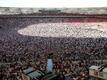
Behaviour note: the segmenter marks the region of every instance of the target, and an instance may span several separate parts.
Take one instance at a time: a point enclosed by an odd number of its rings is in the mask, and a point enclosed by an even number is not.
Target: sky
[[[70,7],[74,8],[76,7],[76,8],[80,7],[84,8],[85,7],[107,7],[107,0],[0,0],[0,7],[29,7],[44,8],[50,8],[48,7],[53,8],[65,8],[63,7],[68,8],[72,8]]]

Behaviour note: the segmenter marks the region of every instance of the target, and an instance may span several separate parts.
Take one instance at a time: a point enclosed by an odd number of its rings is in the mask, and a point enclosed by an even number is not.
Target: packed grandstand
[[[49,17],[45,17],[42,15],[43,11],[37,18],[38,15],[34,14],[29,17],[25,13],[26,16],[20,16],[25,14],[23,14],[17,15],[10,14],[12,15],[11,17],[9,13],[8,17],[5,12],[5,8],[3,8],[0,17],[0,80],[28,80],[23,77],[23,74],[27,76],[29,75],[31,80],[90,80],[89,69],[89,67],[94,66],[92,65],[99,66],[106,63],[107,63],[107,53],[106,55],[107,49],[107,21],[106,14],[102,16],[100,12],[100,18],[98,15],[95,17],[96,14],[98,14],[97,12],[93,17],[92,13],[90,18],[88,15],[90,14],[84,16],[83,14],[74,16],[72,14],[68,16],[67,14],[64,14],[64,18],[63,16],[59,17],[52,17],[52,15],[47,16]],[[51,73],[47,73],[47,62],[48,56],[51,52],[52,53],[53,69]],[[37,77],[31,76],[27,73],[23,72],[30,68],[31,72],[28,72],[33,74],[32,71],[36,71],[35,74],[37,74],[37,71],[41,72],[42,76]],[[47,78],[53,75],[53,78],[56,74],[57,77],[54,79]],[[60,16],[60,13],[56,14]],[[90,79],[93,80],[98,80],[96,79]],[[90,9],[89,12],[91,12]],[[45,15],[47,15],[46,12]],[[81,14],[81,9],[80,12]]]

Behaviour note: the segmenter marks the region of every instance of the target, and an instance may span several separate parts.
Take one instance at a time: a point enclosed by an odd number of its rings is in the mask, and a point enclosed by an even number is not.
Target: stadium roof
[[[51,8],[53,10],[59,10],[63,13],[67,13],[78,14],[107,14],[107,8]],[[50,10],[50,8],[21,8],[9,7],[0,7],[0,15],[4,15],[17,14],[32,14],[39,13],[39,11],[43,9],[48,10]]]
[[[0,0],[0,14],[31,14],[38,13],[38,11],[44,8],[47,9],[55,9],[62,10],[60,11],[66,13],[83,14],[107,14],[107,0]]]
[[[71,8],[76,8],[83,7],[81,8],[88,7],[106,7],[107,5],[107,0],[0,0],[0,7],[29,7],[34,8],[32,7],[36,8],[34,7],[39,8],[46,8],[50,7],[51,8],[64,8],[62,7]]]

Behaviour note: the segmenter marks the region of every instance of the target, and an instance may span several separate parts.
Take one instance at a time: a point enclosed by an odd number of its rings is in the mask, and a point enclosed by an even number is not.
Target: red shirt
[[[103,66],[107,68],[107,64],[106,64]]]

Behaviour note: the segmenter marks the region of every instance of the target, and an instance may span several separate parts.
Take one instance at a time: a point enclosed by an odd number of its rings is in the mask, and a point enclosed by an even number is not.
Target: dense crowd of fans
[[[74,37],[66,38],[67,37],[62,38],[58,37],[59,38],[50,37],[30,36],[26,36],[22,35],[17,32],[20,28],[23,28],[29,25],[34,24],[44,23],[53,22],[51,23],[60,22],[58,23],[65,22],[69,22],[70,19],[52,18],[47,19],[43,18],[44,19],[39,18],[35,19],[36,18],[31,19],[27,18],[20,19],[20,18],[17,19],[14,18],[10,19],[0,19],[0,27],[1,25],[0,32],[0,79],[3,80],[14,80],[17,78],[21,78],[20,74],[24,68],[30,67],[31,66],[38,70],[45,71],[46,71],[47,57],[47,56],[49,53],[53,53],[53,59],[54,65],[53,72],[61,76],[62,79],[59,80],[65,80],[62,78],[65,78],[67,80],[88,80],[89,76],[88,72],[91,65],[98,65],[102,64],[102,60],[107,59],[106,50],[105,45],[106,47],[107,39],[105,38],[78,38]],[[74,19],[74,23],[76,21],[78,22],[79,20],[82,24],[81,20],[81,19]],[[100,62],[96,62],[97,59]],[[82,19],[82,20],[84,23],[85,21]]]

